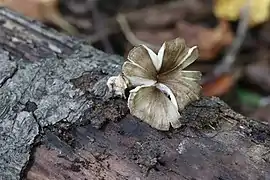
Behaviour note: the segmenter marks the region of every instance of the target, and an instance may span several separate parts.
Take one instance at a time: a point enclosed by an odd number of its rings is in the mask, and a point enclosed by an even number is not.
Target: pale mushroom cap
[[[166,42],[162,45],[157,55],[150,49],[143,45],[133,48],[128,55],[128,61],[125,62],[122,68],[123,75],[129,80],[130,84],[136,88],[130,91],[130,94],[128,100],[128,104],[131,114],[139,118],[153,127],[160,130],[168,130],[171,126],[174,128],[178,128],[181,124],[179,120],[180,115],[178,111],[180,111],[184,109],[186,105],[195,100],[199,99],[201,87],[199,83],[201,79],[201,73],[198,71],[187,71],[183,70],[198,58],[198,50],[196,46],[191,48],[187,47],[184,40],[180,38],[176,38],[176,39]]]
[[[139,86],[134,89],[130,91],[130,95],[128,99],[128,106],[130,109],[131,114],[141,119],[152,127],[156,128],[156,129],[165,131],[169,130],[171,124],[173,128],[177,128],[181,126],[181,122],[179,121],[180,115],[176,108],[166,96],[166,95],[159,90],[154,86]]]
[[[141,45],[137,47],[134,47],[129,53],[127,58],[129,62],[130,62],[137,65],[137,66],[145,69],[146,71],[147,69],[148,74],[153,76],[157,74],[156,70],[155,65],[154,67],[151,57],[152,56],[156,54],[150,53],[152,55],[149,55],[149,49],[146,49],[145,46]],[[123,69],[124,71],[124,68]]]
[[[117,76],[113,76],[108,79],[107,84],[107,85],[109,89],[109,91],[113,91],[114,92],[116,96],[118,96],[126,98],[125,95],[125,89],[128,87],[129,83],[127,79],[121,74]]]
[[[156,76],[157,76],[156,72],[150,73],[149,70],[142,67],[137,64],[136,64],[132,62],[126,61],[123,65],[122,70],[123,74],[127,77],[133,86],[144,85],[152,85],[156,83]]]

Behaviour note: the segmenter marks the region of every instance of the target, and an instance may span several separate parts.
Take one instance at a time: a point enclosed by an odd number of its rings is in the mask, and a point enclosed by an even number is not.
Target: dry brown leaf
[[[166,30],[160,29],[155,31],[147,29],[143,30],[139,30],[134,32],[135,36],[139,39],[147,42],[148,43],[158,46],[157,47],[153,49],[156,51],[158,50],[160,45],[165,41],[168,41],[172,39],[175,39],[177,36],[175,32],[175,29],[170,29]]]
[[[270,105],[266,105],[268,106],[261,107],[256,110],[253,114],[252,117],[255,119],[257,119],[270,125]]]
[[[219,25],[217,27],[213,29],[207,28],[197,25],[193,25],[186,22],[181,22],[177,23],[178,35],[179,36],[184,38],[189,46],[196,45],[199,47],[200,53],[200,59],[203,60],[211,60],[215,58],[222,49],[226,46],[231,44],[233,40],[233,34],[231,30],[230,25],[225,21],[220,21]]]
[[[6,7],[24,15],[40,21],[53,23],[53,24],[57,25],[68,32],[72,34],[73,34],[77,33],[77,30],[64,19],[60,13],[58,9],[58,0],[0,0],[0,6],[2,7]]]
[[[161,29],[153,31],[154,30],[134,30],[134,36],[141,41],[151,44],[153,49],[157,51],[162,42],[178,37],[184,38],[189,46],[193,46],[195,45],[199,47],[200,53],[200,60],[211,60],[215,58],[220,52],[224,47],[231,44],[233,40],[233,33],[231,32],[230,25],[225,21],[221,21],[219,25],[215,29],[207,28],[203,27],[199,25],[195,25],[182,21],[178,22],[175,29],[166,29],[168,30]]]
[[[250,82],[253,84],[258,86],[262,89],[268,93],[270,93],[270,65],[269,52],[267,52],[259,51],[262,53],[258,56],[262,56],[257,61],[245,67],[245,74]],[[265,57],[262,57],[263,56]]]
[[[162,4],[158,4],[134,11],[126,13],[125,14],[129,23],[131,27],[151,29],[164,28],[173,24],[180,20],[186,19],[191,20],[197,20],[202,19],[208,16],[211,12],[211,8],[208,4],[201,0],[188,0],[184,1],[170,1]]]
[[[235,82],[234,77],[232,74],[224,74],[218,77],[213,81],[205,83],[202,87],[203,87],[202,89],[203,95],[208,96],[221,96],[227,93],[233,86]]]

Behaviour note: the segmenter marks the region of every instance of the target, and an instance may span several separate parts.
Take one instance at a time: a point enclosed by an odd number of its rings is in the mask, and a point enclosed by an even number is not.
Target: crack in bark
[[[18,68],[17,65],[10,75],[3,79],[3,80],[0,84],[0,88],[4,86],[9,79],[13,79],[12,78],[16,73],[18,70]]]

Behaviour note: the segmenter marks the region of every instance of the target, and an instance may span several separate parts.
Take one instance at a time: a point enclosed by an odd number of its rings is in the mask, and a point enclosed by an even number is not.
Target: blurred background
[[[48,0],[0,0],[0,6],[7,7],[30,18],[41,21],[49,26],[65,33],[82,39],[97,48],[107,53],[118,54],[125,57],[132,47],[139,44],[145,44],[157,51],[163,42],[178,37],[184,38],[189,46],[198,45],[200,52],[200,59],[189,68],[196,70],[200,70],[203,74],[202,86],[204,96],[218,96],[230,105],[236,111],[266,123],[270,124],[270,56],[269,52],[270,44],[270,0],[146,0]]]

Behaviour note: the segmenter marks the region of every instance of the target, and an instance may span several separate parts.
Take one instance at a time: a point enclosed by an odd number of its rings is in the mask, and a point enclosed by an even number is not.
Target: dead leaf
[[[125,15],[131,27],[141,28],[152,29],[163,28],[170,25],[174,24],[178,21],[183,19],[196,20],[202,19],[210,15],[211,11],[211,4],[203,2],[206,0],[191,0],[193,1],[187,0],[189,1],[170,1],[166,3],[154,5],[141,9],[127,13]]]
[[[220,21],[220,23],[215,29],[207,28],[197,25],[193,25],[186,22],[181,22],[177,23],[178,36],[184,38],[189,46],[197,45],[199,47],[200,53],[200,59],[203,60],[211,60],[215,58],[222,49],[226,46],[231,44],[233,40],[233,34],[231,30],[230,25],[225,21]]]
[[[270,105],[266,105],[268,106],[261,107],[255,111],[253,115],[251,116],[255,119],[257,119],[270,125]]]
[[[263,53],[259,56],[264,56],[263,59],[259,59],[259,61],[257,61],[247,66],[245,70],[245,73],[249,81],[253,84],[255,84],[261,88],[265,91],[269,93],[270,91],[270,61],[268,53],[270,52],[260,52]]]
[[[231,74],[223,74],[215,79],[214,81],[208,82],[204,84],[203,85],[202,91],[204,96],[221,96],[227,93],[232,88],[235,83],[234,76]]]
[[[58,9],[58,0],[0,0],[0,6],[2,7],[6,7],[24,15],[40,21],[53,23],[53,24],[57,25],[66,31],[72,34],[76,34],[77,30],[64,19],[60,13]]]
[[[215,0],[215,3],[213,9],[215,16],[220,19],[225,19],[230,21],[234,21],[238,20],[240,16],[241,10],[248,2],[247,0]],[[250,20],[249,23],[251,26],[263,23],[269,19],[269,12],[270,0],[263,0],[257,1],[259,0],[250,0],[250,8],[249,12],[250,16]]]
[[[135,36],[139,39],[140,39],[149,43],[157,46],[157,48],[155,48],[155,52],[156,51],[158,50],[160,45],[165,41],[171,40],[176,38],[177,36],[175,29],[170,29],[166,30],[160,29],[158,30],[139,30],[134,32]]]
[[[211,60],[215,58],[220,52],[224,47],[232,43],[233,39],[233,34],[231,30],[230,26],[227,21],[220,21],[220,23],[217,27],[213,29],[204,27],[197,25],[192,24],[182,21],[177,23],[176,28],[166,29],[147,30],[134,30],[134,36],[139,40],[151,44],[152,49],[157,51],[163,42],[167,40],[173,39],[177,37],[180,37],[186,40],[187,45],[192,46],[198,46],[200,53],[200,60]]]

